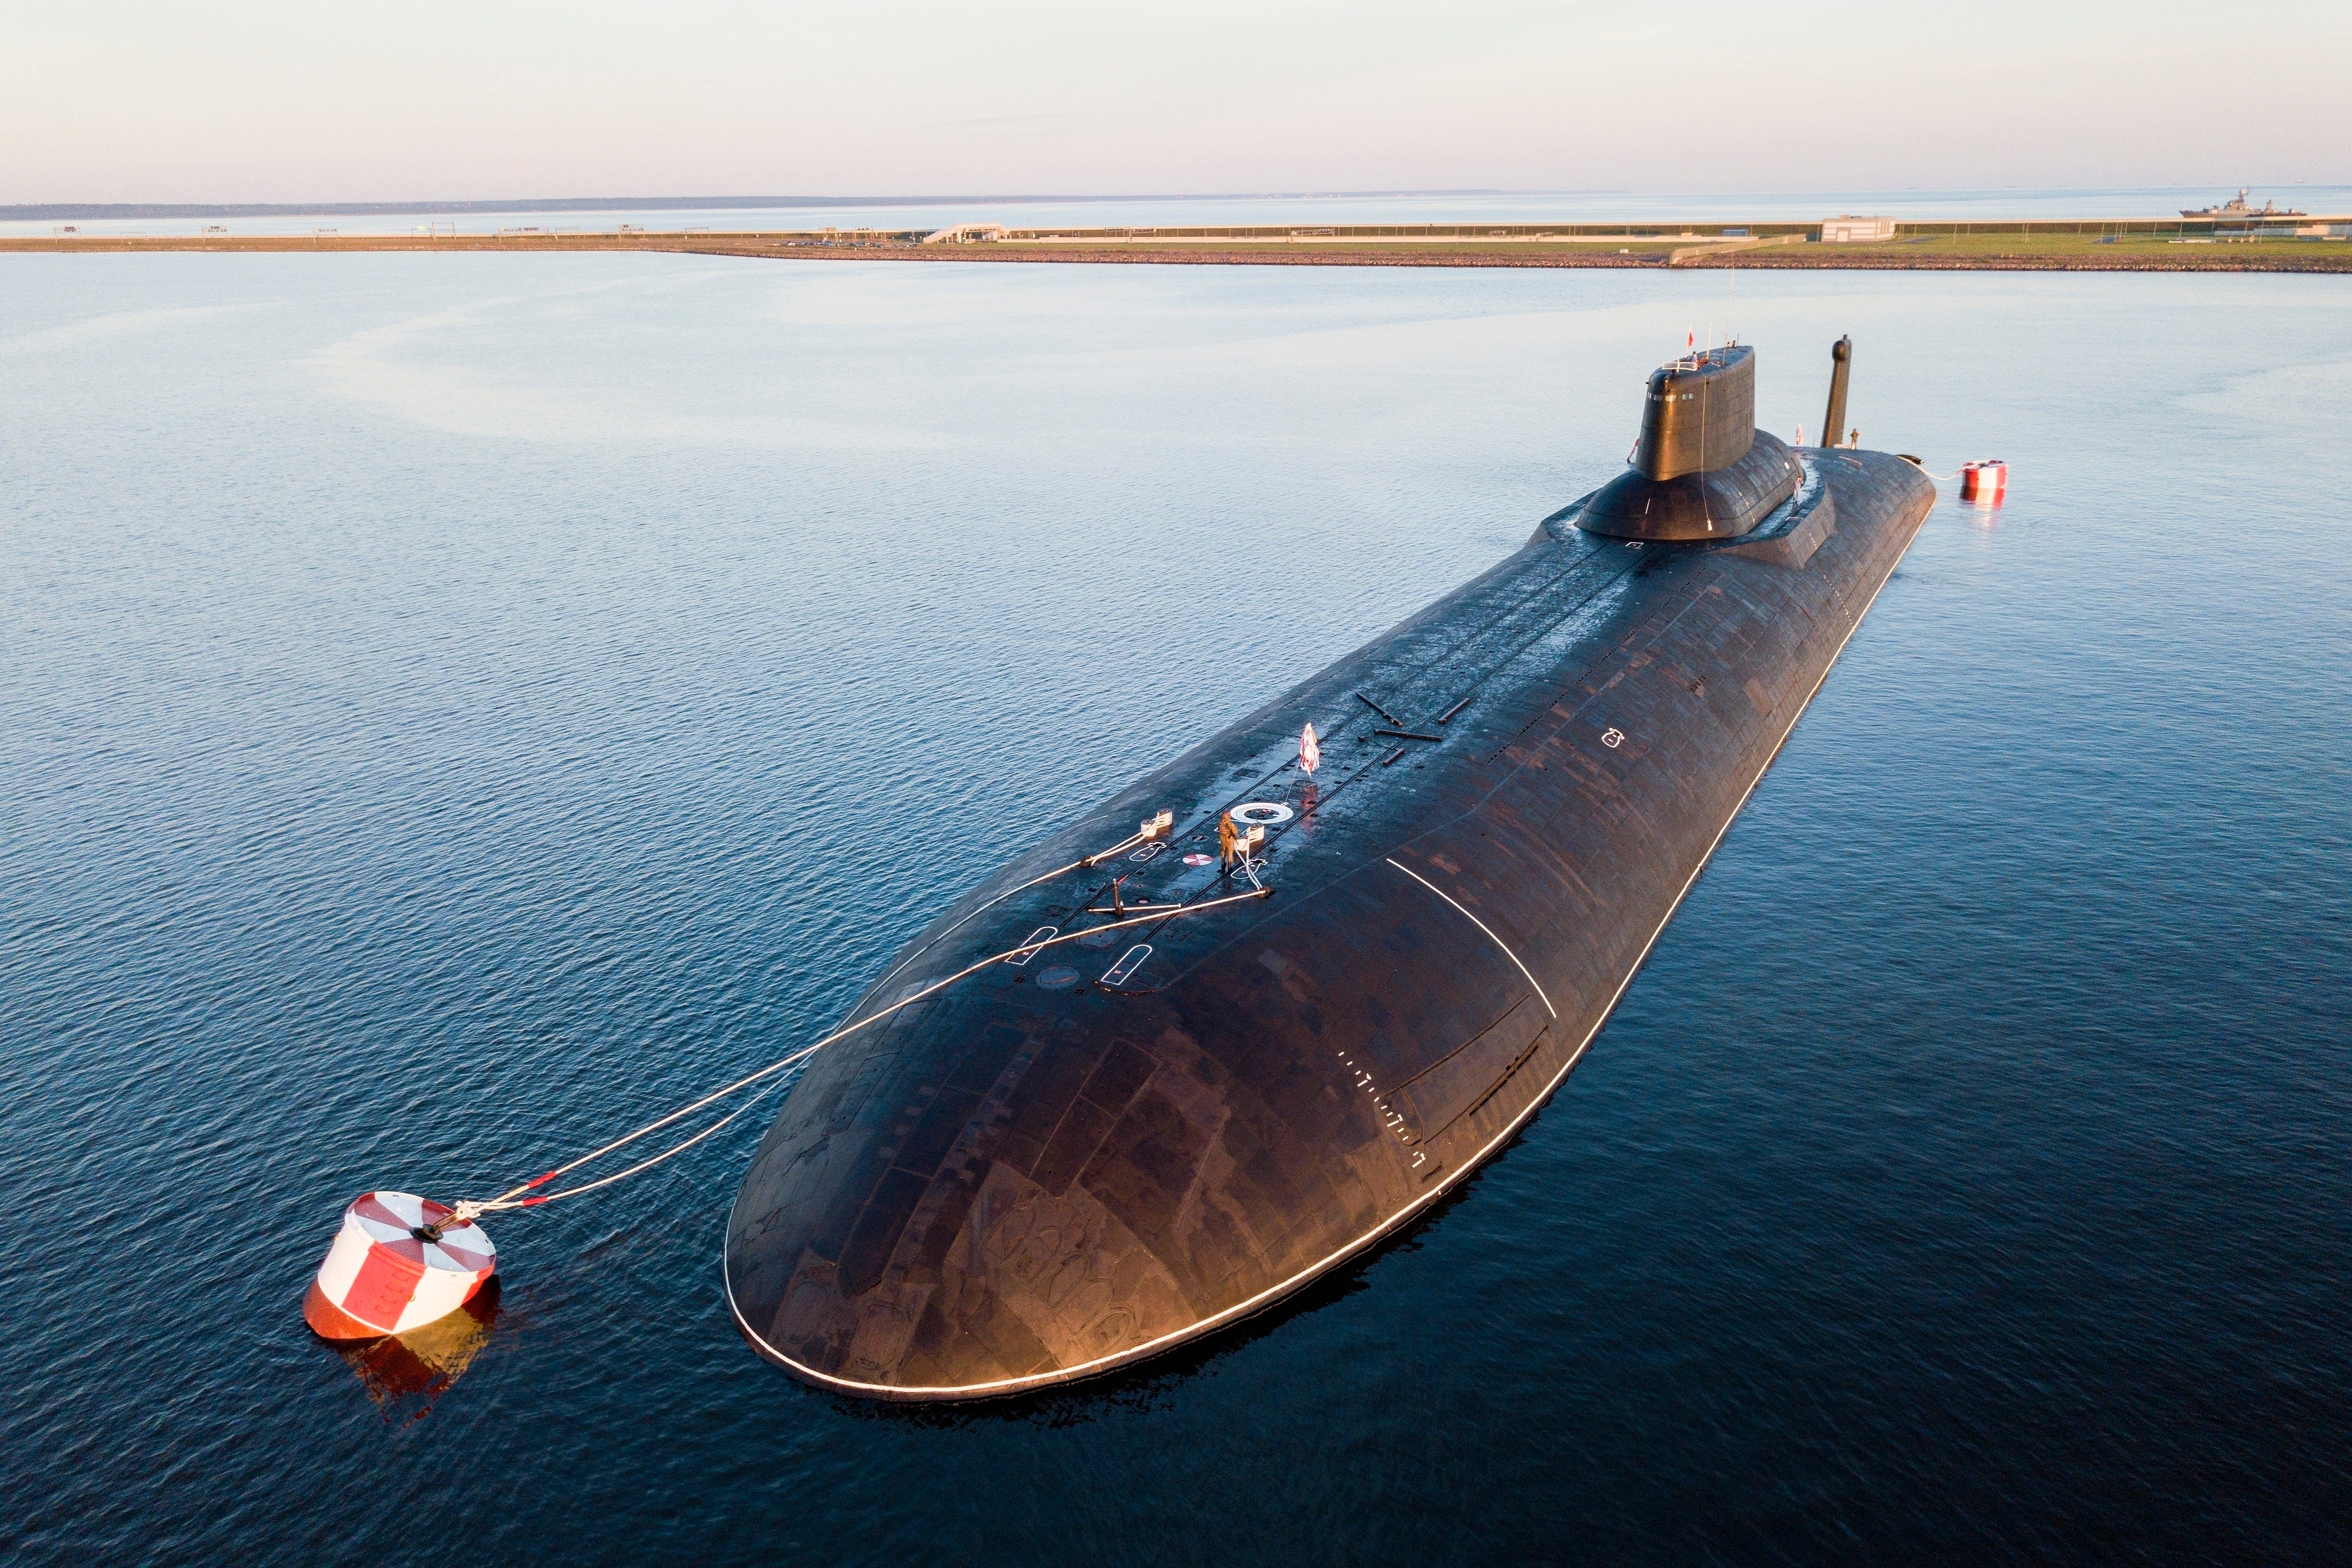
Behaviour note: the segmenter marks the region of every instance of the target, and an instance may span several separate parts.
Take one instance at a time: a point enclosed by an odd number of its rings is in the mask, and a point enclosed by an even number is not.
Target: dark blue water
[[[454,1197],[498,1188],[816,1032],[932,909],[1056,821],[1480,570],[1622,461],[1646,369],[1723,311],[1722,277],[1570,272],[825,267],[649,256],[291,256],[0,259],[0,1166],[11,1229],[0,1257],[0,1551],[27,1561],[1483,1561],[2342,1560],[2352,1507],[2351,736],[2346,716],[2352,296],[2335,279],[1798,274],[1741,278],[1733,325],[1760,349],[1766,423],[1815,424],[1830,339],[1851,331],[1865,444],[2015,465],[2005,508],[1941,507],[1581,1068],[1517,1144],[1409,1238],[1279,1313],[1138,1375],[1015,1406],[913,1414],[837,1402],[754,1360],[727,1322],[716,1255],[750,1124],[612,1195],[497,1222],[506,1281],[488,1331],[426,1381],[320,1345],[297,1308],[344,1201],[379,1184]]]

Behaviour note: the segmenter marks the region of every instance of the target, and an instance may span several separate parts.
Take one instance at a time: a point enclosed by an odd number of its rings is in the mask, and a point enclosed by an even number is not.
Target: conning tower
[[[1662,366],[1649,377],[1639,443],[1629,471],[1597,492],[1575,519],[1587,531],[1626,539],[1668,542],[1723,540],[1745,535],[1796,491],[1801,476],[1795,457],[1784,442],[1755,427],[1754,349],[1732,346],[1692,353]]]
[[[1804,492],[1760,527],[1800,477],[1789,448],[1753,429],[1751,353],[1730,348],[1682,361],[1652,377],[1639,464],[1607,489],[1567,501],[1506,560],[1043,839],[945,910],[880,973],[782,1103],[730,1214],[721,1266],[729,1312],[757,1351],[814,1386],[868,1399],[944,1402],[1018,1394],[1126,1367],[1257,1313],[1412,1226],[1512,1141],[1576,1066],[1935,503],[1927,476],[1895,455],[1845,448],[1804,453]],[[1216,852],[1242,821],[1262,828],[1244,867]],[[1606,532],[1694,542],[1629,549]],[[1449,1351],[1399,1336],[1399,1357]]]

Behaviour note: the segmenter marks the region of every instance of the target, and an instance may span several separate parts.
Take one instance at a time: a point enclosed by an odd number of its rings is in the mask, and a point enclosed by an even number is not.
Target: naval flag
[[[1302,770],[1311,776],[1318,765],[1320,753],[1319,746],[1312,725],[1310,721],[1305,726],[1300,741],[1299,760]]]

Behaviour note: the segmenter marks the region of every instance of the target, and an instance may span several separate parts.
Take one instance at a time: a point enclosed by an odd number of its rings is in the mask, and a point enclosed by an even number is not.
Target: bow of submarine
[[[1510,559],[1135,785],[1006,867],[916,938],[848,1016],[863,1017],[1049,928],[1062,939],[1018,962],[994,962],[817,1055],[761,1144],[730,1218],[723,1273],[731,1313],[755,1349],[811,1384],[872,1399],[948,1400],[1003,1395],[1115,1370],[1262,1309],[1407,1223],[1505,1143],[1571,1070],[1925,518],[1935,492],[1914,465],[1884,453],[1804,450],[1801,489],[1739,540],[1661,547],[1584,531],[1566,507]],[[1250,800],[1282,805],[1259,874],[1272,894],[1177,915],[1088,913],[1143,904],[1192,905],[1251,891],[1246,880],[1184,859],[1213,844],[1218,812]],[[1028,878],[1118,840],[1158,808],[1176,811],[1175,841],[1004,896]],[[1324,738],[1324,767],[1310,779],[1295,766],[1298,728],[1311,719]]]

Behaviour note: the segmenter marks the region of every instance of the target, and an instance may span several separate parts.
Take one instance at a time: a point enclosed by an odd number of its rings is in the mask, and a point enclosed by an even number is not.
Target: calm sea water
[[[0,1172],[12,1224],[0,1260],[0,1552],[26,1561],[1311,1561],[2342,1560],[2352,1507],[2351,732],[2346,718],[2352,292],[2329,278],[1798,274],[1739,278],[1732,326],[1759,348],[1764,422],[1815,426],[1832,338],[1856,340],[1853,418],[1870,445],[2014,465],[2004,508],[1942,505],[1584,1064],[1517,1145],[1410,1237],[1279,1313],[1135,1376],[1019,1405],[909,1414],[835,1401],[756,1361],[727,1322],[716,1255],[750,1124],[606,1197],[497,1222],[506,1281],[488,1329],[429,1383],[314,1342],[297,1307],[344,1201],[379,1184],[454,1197],[499,1187],[810,1036],[937,906],[1056,821],[1486,566],[1622,461],[1646,369],[1724,313],[1723,277],[1628,273],[835,266],[645,256],[0,257]]]
[[[1451,194],[956,199],[871,204],[707,208],[619,204],[592,212],[518,206],[507,211],[440,214],[460,234],[488,234],[508,226],[612,233],[622,223],[671,232],[692,225],[719,232],[847,227],[932,228],[972,222],[996,222],[1024,228],[1052,227],[1511,223],[1811,222],[1844,213],[1884,214],[1916,221],[1990,221],[2028,219],[2164,218],[2230,199],[2231,191],[2192,187],[1697,193],[1645,192],[1495,193]],[[285,214],[226,218],[100,218],[70,220],[79,233],[186,235],[216,223],[234,235],[407,234],[434,221],[433,214]],[[2251,200],[2326,216],[2352,211],[2352,186],[2305,185],[2262,187]],[[0,219],[0,235],[48,235],[63,219]]]

